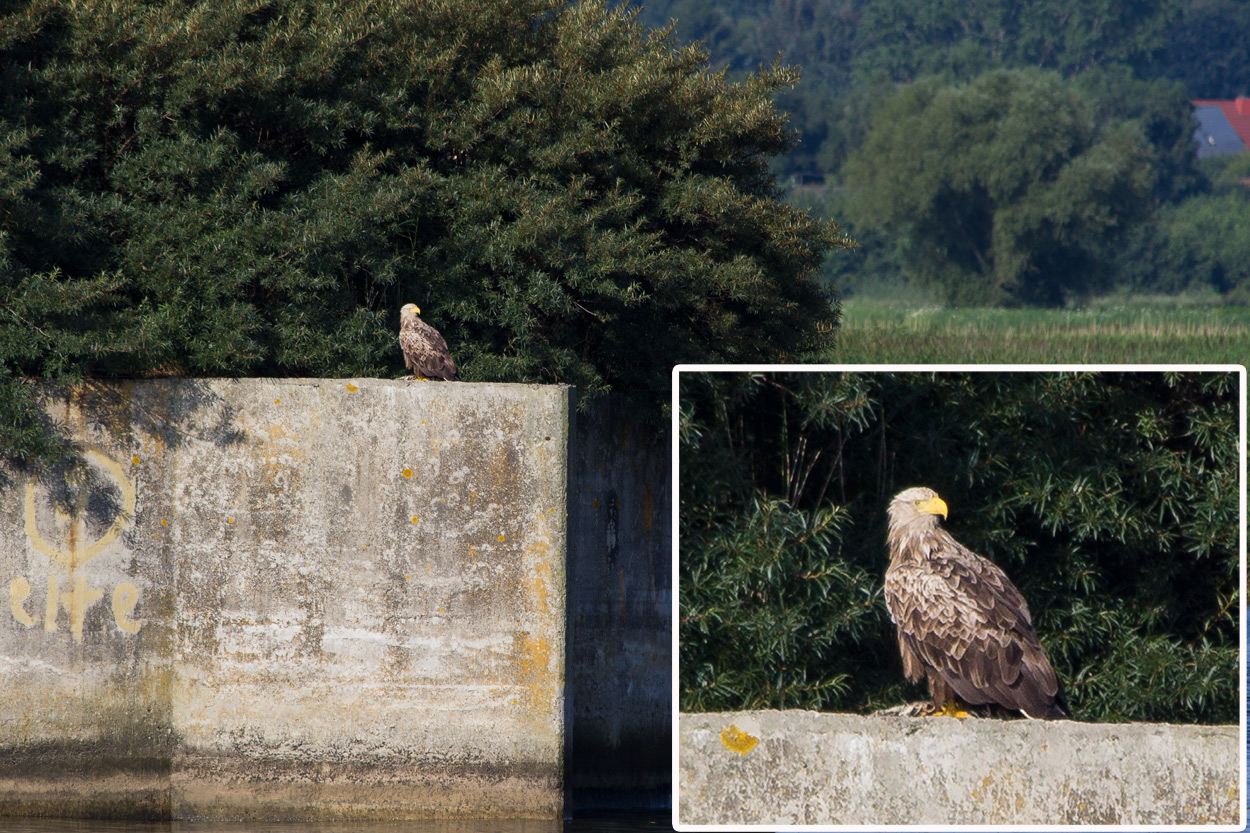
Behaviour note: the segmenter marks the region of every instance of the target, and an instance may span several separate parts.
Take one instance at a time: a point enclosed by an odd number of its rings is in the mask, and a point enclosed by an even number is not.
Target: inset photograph
[[[1246,821],[1245,659],[1244,655],[1246,370],[1238,366],[748,367],[687,366],[674,371],[673,423],[675,464],[674,827],[680,831],[983,828],[1117,829],[1138,826],[1242,830]]]

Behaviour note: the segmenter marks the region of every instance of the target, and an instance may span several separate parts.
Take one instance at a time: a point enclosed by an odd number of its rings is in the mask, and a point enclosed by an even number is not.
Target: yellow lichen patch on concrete
[[[404,478],[411,478],[413,475],[413,471],[409,468],[405,468],[401,473]]]
[[[288,440],[292,444],[297,443],[300,439],[300,435],[289,432],[284,424],[276,423],[272,423],[265,427],[265,430],[271,443],[278,440]],[[262,453],[268,453],[269,449],[266,447],[262,449]]]
[[[346,392],[353,393],[359,390],[357,386],[351,383],[347,383],[345,386]]]
[[[518,636],[517,681],[524,689],[523,699],[525,708],[540,713],[548,712],[554,700],[557,684],[550,669],[552,654],[551,642],[547,638],[522,631]]]
[[[759,739],[732,724],[720,732],[720,739],[725,748],[744,756],[758,745]]]
[[[531,574],[525,583],[530,609],[540,614],[550,610],[553,579],[551,565],[543,559],[533,566]],[[548,549],[546,542],[539,541],[532,544],[526,548],[526,555],[544,559]]]

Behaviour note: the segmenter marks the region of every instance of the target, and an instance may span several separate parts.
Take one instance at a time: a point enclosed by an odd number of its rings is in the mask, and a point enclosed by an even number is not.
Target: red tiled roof
[[[1250,98],[1243,97],[1233,100],[1195,100],[1190,103],[1195,107],[1218,107],[1243,143],[1250,149]]]

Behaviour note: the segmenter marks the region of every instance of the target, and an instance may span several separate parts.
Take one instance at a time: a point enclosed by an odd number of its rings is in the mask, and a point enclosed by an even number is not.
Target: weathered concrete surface
[[[1241,800],[1239,728],[1235,726],[1193,726],[859,716],[798,711],[680,714],[679,817],[681,825],[985,824],[1230,825],[1239,830]]]
[[[671,449],[666,437],[650,427],[634,422],[623,404],[607,399],[577,413],[575,439],[570,459],[571,481],[569,531],[569,610],[567,807],[574,812],[588,808],[667,807],[671,800]]]
[[[0,814],[287,818],[477,816],[558,817],[563,804],[566,516],[570,389],[558,386],[441,384],[361,380],[157,380],[87,385],[49,410],[85,451],[86,477],[12,472],[0,499],[0,582],[10,590],[0,621]]]

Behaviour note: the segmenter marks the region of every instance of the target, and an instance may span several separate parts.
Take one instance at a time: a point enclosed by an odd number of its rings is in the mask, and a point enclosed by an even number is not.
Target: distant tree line
[[[894,630],[881,595],[886,564],[885,509],[892,495],[912,485],[932,486],[951,507],[945,526],[966,546],[998,563],[1020,589],[1078,720],[1235,723],[1239,716],[1239,484],[1237,376],[1228,373],[958,372],[919,373],[715,372],[682,374],[679,395],[679,704],[688,711],[796,708],[867,712],[927,698],[925,688],[905,683]]]
[[[1236,0],[1108,0],[1031,4],[1007,0],[967,3],[923,0],[647,0],[643,15],[655,26],[673,19],[682,38],[702,40],[731,75],[780,59],[803,69],[803,81],[777,95],[800,138],[797,148],[774,164],[798,186],[791,200],[839,221],[861,247],[853,256],[828,259],[824,278],[846,294],[892,283],[922,286],[937,300],[952,304],[1057,305],[1116,288],[1149,293],[1195,292],[1250,305],[1250,264],[1240,255],[1250,244],[1250,158],[1197,161],[1191,99],[1250,96],[1250,4]],[[976,124],[955,132],[941,122],[956,111]],[[825,188],[800,187],[815,180]]]

